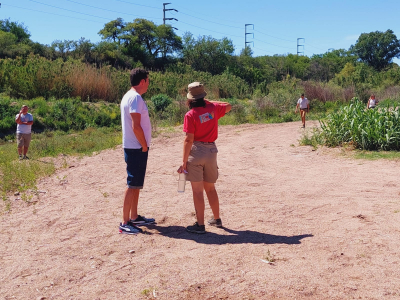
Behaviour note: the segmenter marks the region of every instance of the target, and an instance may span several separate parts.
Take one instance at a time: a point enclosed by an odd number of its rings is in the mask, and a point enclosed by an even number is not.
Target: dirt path
[[[44,191],[35,206],[13,200],[13,212],[1,216],[0,243],[0,299],[275,299],[400,299],[400,204],[399,161],[374,161],[353,160],[333,154],[332,150],[318,150],[297,146],[301,131],[299,122],[282,124],[227,126],[221,127],[218,141],[220,176],[217,186],[220,198],[224,229],[206,227],[208,234],[199,236],[185,232],[185,227],[194,222],[194,211],[189,183],[184,194],[177,194],[176,170],[181,160],[183,134],[179,132],[154,139],[149,156],[149,165],[145,185],[139,204],[140,213],[158,219],[158,225],[149,227],[145,233],[136,236],[120,235],[117,227],[121,218],[123,193],[125,186],[125,165],[121,148],[105,151],[96,156],[84,158],[40,183],[39,190]],[[212,216],[207,204],[206,217]]]

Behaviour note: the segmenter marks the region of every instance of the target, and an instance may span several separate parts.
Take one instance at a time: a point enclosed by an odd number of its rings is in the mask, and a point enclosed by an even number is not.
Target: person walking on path
[[[218,136],[218,120],[231,110],[231,104],[219,101],[210,101],[203,98],[207,95],[203,85],[199,82],[194,82],[188,85],[187,104],[190,109],[185,115],[184,120],[184,128],[183,130],[186,134],[183,147],[183,158],[182,165],[178,168],[178,173],[187,172],[186,179],[191,182],[194,204],[197,220],[194,225],[186,227],[186,231],[200,234],[205,233],[204,214],[205,209],[204,196],[204,191],[206,192],[211,209],[213,213],[213,218],[207,222],[210,226],[222,227],[222,222],[219,213],[219,198],[214,185],[218,178],[217,153],[218,151],[215,142]]]
[[[301,117],[302,123],[302,128],[305,128],[305,123],[306,113],[310,112],[309,111],[309,102],[307,98],[305,98],[304,94],[301,94],[301,97],[298,99],[295,111],[296,114],[299,108],[300,110]]]
[[[373,94],[372,94],[369,99],[367,105],[367,109],[371,109],[375,108],[379,101],[375,99],[375,95]]]
[[[131,88],[123,97],[120,105],[121,113],[123,147],[125,160],[127,167],[127,186],[124,197],[123,210],[123,221],[119,227],[119,232],[127,234],[136,234],[143,231],[138,226],[156,223],[154,219],[138,215],[138,208],[139,192],[143,187],[147,164],[149,147],[151,140],[151,125],[147,105],[141,96],[147,91],[149,84],[148,71],[139,68],[131,70],[130,76]]]
[[[23,105],[20,111],[16,116],[17,129],[16,134],[19,159],[28,159],[27,154],[31,140],[31,129],[33,122],[33,118],[32,114],[28,113],[29,108],[25,105]]]

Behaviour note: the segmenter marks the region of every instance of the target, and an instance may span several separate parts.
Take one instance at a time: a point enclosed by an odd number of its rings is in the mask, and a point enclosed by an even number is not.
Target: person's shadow
[[[314,236],[311,234],[307,234],[292,236],[282,236],[263,233],[255,231],[247,230],[242,231],[229,229],[225,227],[219,228],[215,228],[215,231],[222,230],[231,234],[227,235],[208,231],[204,234],[196,234],[187,232],[185,227],[181,226],[170,226],[164,227],[156,225],[149,225],[149,229],[157,229],[160,235],[170,238],[192,240],[198,243],[223,245],[224,244],[242,244],[246,243],[257,244],[300,244],[303,238],[312,237]],[[147,234],[152,234],[154,233],[147,232]]]

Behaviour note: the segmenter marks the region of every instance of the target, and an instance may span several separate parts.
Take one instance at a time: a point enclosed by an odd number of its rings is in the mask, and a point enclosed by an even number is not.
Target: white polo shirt
[[[302,109],[307,109],[309,102],[307,98],[299,98],[297,102],[299,105],[301,110]]]
[[[124,96],[121,102],[120,108],[121,110],[122,137],[122,147],[128,149],[138,149],[142,148],[142,147],[135,135],[132,126],[132,122],[131,113],[141,113],[141,120],[140,124],[143,130],[146,141],[148,147],[150,146],[151,138],[151,124],[150,120],[147,106],[145,102],[141,96],[134,90],[130,89]]]

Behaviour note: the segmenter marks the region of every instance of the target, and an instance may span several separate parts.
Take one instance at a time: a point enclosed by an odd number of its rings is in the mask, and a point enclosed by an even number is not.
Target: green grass
[[[360,159],[373,160],[383,159],[394,160],[399,160],[400,158],[400,152],[398,151],[356,151],[354,155],[354,158]]]

